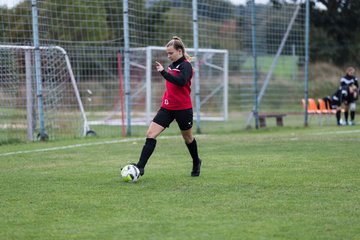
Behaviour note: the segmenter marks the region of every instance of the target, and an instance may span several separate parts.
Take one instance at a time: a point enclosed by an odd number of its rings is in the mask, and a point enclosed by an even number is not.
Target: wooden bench
[[[273,114],[260,114],[258,115],[259,119],[260,128],[261,127],[266,127],[266,118],[276,118],[276,125],[279,126],[283,126],[283,118],[287,115],[285,114],[277,114],[271,113]]]

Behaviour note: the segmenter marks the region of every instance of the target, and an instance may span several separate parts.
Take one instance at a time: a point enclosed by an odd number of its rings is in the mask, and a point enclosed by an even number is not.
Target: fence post
[[[256,43],[257,45],[256,36],[256,15],[255,0],[252,0],[251,11],[251,15],[252,35],[252,43],[253,63],[253,69],[254,89],[254,100],[253,115],[255,119],[255,126],[257,130],[259,128],[258,109],[258,88],[257,61],[257,54]]]
[[[304,120],[304,125],[305,127],[308,126],[308,110],[307,112],[308,106],[308,74],[309,54],[309,31],[310,11],[310,5],[309,0],[306,0],[306,7],[305,26],[305,70],[304,77],[305,85],[304,89],[305,99]]]
[[[265,78],[264,82],[257,98],[258,98],[257,101],[259,105],[261,101],[264,94],[266,90],[273,73],[274,70],[277,64],[278,60],[287,40],[296,18],[301,8],[301,4],[297,5],[295,9],[292,17],[289,23],[276,54],[268,72]],[[253,114],[251,113],[248,118],[246,125],[247,126],[249,126],[251,119],[252,121]]]
[[[40,129],[39,138],[41,140],[47,140],[48,138],[47,134],[45,132],[45,125],[43,108],[42,89],[41,63],[40,50],[39,38],[38,25],[38,15],[37,2],[36,0],[32,0],[32,20],[34,48],[35,62],[35,74],[37,86],[37,100],[38,104],[39,124]]]
[[[34,124],[33,119],[33,102],[32,81],[32,73],[31,54],[31,50],[25,50],[25,66],[26,86],[26,96],[27,116],[27,137],[29,141],[33,141],[33,128]]]
[[[148,46],[149,47],[146,47],[146,88],[146,111],[145,115],[146,117],[146,123],[149,125],[151,122],[152,101],[151,98],[152,93],[151,84],[152,65],[151,59],[152,61],[152,48]]]
[[[193,37],[194,51],[195,63],[194,61],[195,69],[195,92],[196,112],[196,131],[197,133],[201,133],[200,122],[200,110],[201,106],[200,99],[200,91],[199,74],[200,68],[199,70],[198,50],[199,46],[198,45],[198,26],[197,5],[197,0],[193,0],[192,2],[192,6],[193,26]]]
[[[124,0],[123,3],[123,11],[124,43],[124,70],[125,92],[125,107],[126,111],[127,127],[127,136],[131,136],[131,105],[130,84],[130,60],[129,56],[130,50],[129,30],[129,26],[128,5],[128,0]]]

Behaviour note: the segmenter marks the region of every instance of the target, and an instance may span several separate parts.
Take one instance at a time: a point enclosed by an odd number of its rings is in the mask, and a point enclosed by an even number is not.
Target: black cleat
[[[200,175],[200,170],[202,161],[199,159],[199,161],[198,165],[193,165],[193,168],[191,174],[192,177],[196,177]]]
[[[140,176],[143,176],[144,174],[144,168],[140,167],[136,164],[135,163],[131,163],[131,165],[133,165],[137,167],[138,168],[140,172]]]

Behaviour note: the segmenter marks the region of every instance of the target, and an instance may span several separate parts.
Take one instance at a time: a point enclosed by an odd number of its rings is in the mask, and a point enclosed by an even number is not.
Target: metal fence
[[[254,109],[258,112],[303,113],[300,101],[304,94],[305,38],[305,5],[303,1],[287,2],[275,5],[271,3],[262,4],[255,1],[247,1],[241,4],[225,0],[184,0],[135,0],[131,1],[107,0],[83,0],[79,1],[61,0],[28,0],[19,2],[13,6],[0,6],[0,44],[5,45],[30,46],[58,46],[64,49],[69,57],[87,119],[91,122],[103,122],[103,125],[89,126],[102,136],[120,136],[119,127],[106,120],[117,119],[120,125],[126,125],[128,135],[143,123],[137,119],[143,117],[147,99],[144,90],[146,86],[145,61],[147,57],[146,53],[134,53],[133,49],[155,46],[163,46],[175,35],[181,37],[188,48],[195,48],[192,54],[197,57],[193,64],[199,73],[193,86],[194,102],[197,112],[197,127],[206,120],[203,115],[217,113],[223,111],[224,91],[211,91],[219,86],[219,71],[213,68],[207,68],[200,63],[205,58],[216,63],[222,56],[198,55],[197,49],[207,49],[224,50],[228,52],[227,73],[227,103],[230,120],[240,121],[243,127],[255,124],[252,118]],[[25,103],[4,101],[12,94],[18,98],[26,98],[23,91],[15,92],[17,81],[13,79],[13,84],[4,84],[6,70],[1,63],[0,78],[0,108],[2,118],[0,128],[2,133],[1,142],[16,138],[26,140],[26,134],[8,128],[21,114],[16,114],[27,108]],[[34,73],[32,79],[36,83],[36,76],[42,73],[43,57],[39,56],[39,69],[37,74],[35,54],[33,63]],[[41,131],[42,126],[37,118],[34,134]],[[166,65],[167,61],[160,51],[157,56]],[[154,92],[152,100],[156,104],[160,93]],[[132,58],[144,58],[143,62],[136,65]],[[24,68],[24,62],[18,61],[13,67]],[[1,54],[1,62],[6,61],[7,56]],[[37,80],[36,90],[43,79]],[[35,104],[35,109],[39,109],[39,100]],[[81,121],[81,114],[79,120],[68,120],[71,127],[71,121]],[[54,133],[49,138],[57,138]],[[46,121],[43,127],[47,132]]]

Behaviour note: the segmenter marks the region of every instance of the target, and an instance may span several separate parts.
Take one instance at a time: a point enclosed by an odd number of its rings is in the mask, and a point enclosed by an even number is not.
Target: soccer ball
[[[126,182],[135,182],[139,179],[140,175],[140,170],[134,165],[125,165],[121,170],[120,177],[121,175],[122,180]]]

